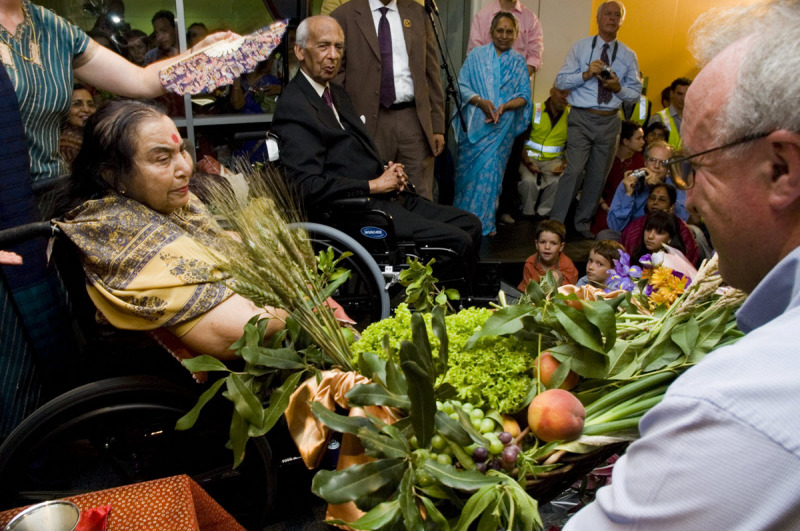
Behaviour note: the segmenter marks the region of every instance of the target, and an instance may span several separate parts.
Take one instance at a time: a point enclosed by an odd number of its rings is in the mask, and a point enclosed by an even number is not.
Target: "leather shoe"
[[[515,219],[509,214],[508,213],[504,213],[500,215],[498,219],[498,223],[511,225],[510,224],[515,224]]]

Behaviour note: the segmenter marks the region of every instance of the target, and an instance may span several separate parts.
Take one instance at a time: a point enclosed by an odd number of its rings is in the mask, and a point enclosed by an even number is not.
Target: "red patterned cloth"
[[[215,501],[196,483],[186,475],[181,475],[94,492],[66,498],[77,505],[83,512],[109,505],[112,510],[108,513],[107,528],[114,531],[148,531],[159,530],[182,531],[244,531],[243,527]],[[0,529],[4,526],[17,514],[26,508],[22,507],[0,513]]]

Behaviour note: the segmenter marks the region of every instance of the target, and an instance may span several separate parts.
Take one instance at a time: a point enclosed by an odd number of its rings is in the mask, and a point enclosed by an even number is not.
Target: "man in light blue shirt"
[[[622,529],[669,530],[800,530],[800,349],[797,338],[800,327],[800,112],[795,101],[800,90],[800,2],[777,1],[715,10],[698,18],[696,58],[706,65],[688,90],[681,135],[686,156],[672,161],[673,178],[686,184],[688,209],[704,218],[719,256],[719,268],[724,281],[751,294],[737,314],[737,323],[746,336],[733,345],[714,351],[671,384],[663,401],[644,416],[639,426],[641,437],[615,465],[611,485],[599,490],[596,501],[577,513],[567,524],[564,531]]]
[[[598,35],[580,40],[574,44],[554,83],[559,90],[571,90],[568,100],[572,108],[568,121],[568,133],[569,149],[566,156],[566,171],[559,180],[555,203],[549,217],[564,224],[571,203],[580,187],[579,177],[585,172],[580,201],[575,214],[574,227],[583,237],[593,239],[595,235],[589,230],[600,199],[607,175],[613,162],[621,126],[621,120],[618,112],[624,101],[634,102],[639,99],[642,87],[636,55],[632,50],[617,40],[617,33],[624,19],[625,6],[617,0],[601,3],[597,13]]]

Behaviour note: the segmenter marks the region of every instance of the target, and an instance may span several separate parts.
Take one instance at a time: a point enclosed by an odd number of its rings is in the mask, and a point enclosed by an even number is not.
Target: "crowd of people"
[[[613,482],[567,524],[567,529],[659,528],[788,529],[800,525],[796,490],[800,458],[795,333],[798,318],[797,274],[800,260],[800,124],[793,100],[798,84],[799,1],[781,0],[719,12],[698,33],[697,57],[706,65],[694,81],[679,78],[670,86],[666,108],[647,119],[636,54],[615,38],[626,13],[621,1],[602,2],[597,11],[598,34],[576,42],[570,51],[546,102],[532,104],[528,77],[540,67],[542,37],[538,20],[518,2],[497,0],[479,12],[472,27],[478,32],[458,78],[468,130],[459,136],[456,207],[434,203],[429,165],[444,146],[445,117],[431,26],[420,4],[411,0],[349,0],[325,16],[307,17],[298,27],[294,51],[300,69],[276,103],[274,129],[281,138],[286,175],[308,207],[336,198],[370,197],[392,215],[410,239],[454,250],[460,264],[475,262],[482,235],[491,236],[497,219],[509,223],[501,206],[504,186],[525,191],[524,212],[543,217],[536,230],[536,253],[526,263],[521,290],[550,269],[566,283],[603,285],[605,271],[624,248],[635,260],[668,244],[695,262],[705,254],[703,222],[718,253],[722,279],[751,295],[736,317],[744,338],[715,352],[682,375],[640,424],[641,436],[615,465]],[[175,18],[161,12],[152,18],[156,37],[140,65],[97,43],[109,26],[108,46],[116,46],[125,30],[120,10],[95,25],[96,39],[48,10],[22,0],[0,0],[0,31],[3,66],[0,70],[0,186],[0,229],[39,219],[30,183],[72,171],[71,205],[59,225],[81,250],[91,296],[102,318],[120,328],[167,328],[192,348],[223,358],[245,322],[257,313],[278,316],[267,334],[281,327],[282,308],[260,308],[232,293],[198,244],[215,247],[222,237],[188,186],[195,167],[173,121],[155,105],[126,99],[92,108],[87,87],[74,84],[75,77],[101,90],[136,99],[163,96],[157,60],[175,53]],[[40,388],[57,392],[69,333],[53,316],[63,304],[42,241],[0,253],[4,283],[0,283],[0,333],[7,370],[2,373],[2,436],[38,402]],[[565,254],[568,214],[580,190],[571,229],[593,242],[584,278]],[[346,62],[345,49],[359,32],[367,42],[352,52],[372,56]],[[194,27],[201,46],[236,37],[226,33],[202,37],[205,28]],[[86,128],[78,145],[74,129],[65,137],[59,130],[67,122],[70,128]],[[513,172],[522,166],[527,172],[518,188]],[[202,264],[185,275],[179,264]],[[139,254],[130,252],[134,238],[141,245]],[[636,122],[622,122],[626,107]]]
[[[655,230],[695,261],[699,257],[688,230],[684,194],[671,188],[664,162],[675,155],[675,147],[653,139],[641,157],[644,130],[626,122],[615,158],[600,161],[595,127],[600,127],[616,140],[621,105],[639,98],[640,86],[635,54],[614,39],[625,14],[621,2],[604,2],[597,12],[599,36],[579,41],[570,53],[547,102],[532,103],[530,78],[541,66],[543,39],[539,18],[516,0],[495,0],[477,13],[472,23],[468,51],[458,81],[466,129],[458,127],[455,206],[437,203],[433,159],[444,151],[447,124],[434,31],[424,6],[414,0],[349,0],[331,9],[331,15],[306,18],[297,29],[293,53],[299,69],[290,84],[274,75],[274,55],[234,83],[226,95],[232,110],[248,113],[274,111],[273,131],[280,137],[285,174],[307,209],[338,198],[365,196],[394,218],[397,236],[431,247],[449,249],[452,254],[437,261],[438,274],[457,267],[469,277],[474,273],[483,237],[495,234],[496,221],[509,223],[520,193],[524,194],[523,213],[550,218],[537,232],[537,252],[525,267],[526,280],[569,259],[562,251],[568,234],[562,220],[577,191],[579,160],[586,168],[576,222],[579,232],[601,201],[588,198],[605,183],[605,169],[613,167],[615,190],[607,188],[608,213],[602,239],[620,240],[639,247]],[[55,14],[23,0],[1,0],[0,33],[22,35],[11,43],[5,90],[24,103],[7,111],[20,119],[27,150],[14,153],[20,161],[10,182],[15,193],[4,194],[3,228],[40,219],[28,182],[69,174],[84,148],[84,126],[109,94],[133,98],[158,98],[172,117],[174,95],[165,94],[157,75],[161,61],[188,55],[198,48],[234,35],[209,32],[203,24],[191,24],[186,32],[187,51],[179,54],[174,13],[163,10],[153,14],[151,35],[127,25],[122,1],[107,1],[92,30],[85,32]],[[20,253],[27,275],[20,275],[16,256],[5,254],[3,300],[42,300],[53,313],[63,306],[53,271],[42,261],[41,242]],[[51,374],[57,373],[54,348],[71,343],[56,332],[42,335],[33,329],[42,315],[18,302],[16,311],[4,310],[4,316],[29,334],[9,339],[13,356],[41,358]],[[653,116],[647,132],[670,141],[681,126],[684,84],[666,112]],[[658,211],[680,219],[653,227],[650,218]],[[47,49],[37,49],[43,31],[54,36]],[[58,98],[47,97],[33,86],[51,86]],[[254,144],[247,155],[263,158],[263,145]],[[24,367],[14,378],[36,385]],[[577,270],[570,270],[563,281],[577,282]],[[643,160],[644,178],[632,177]],[[576,138],[594,139],[578,150]],[[21,385],[14,391],[35,395]],[[610,53],[602,43],[615,43]]]

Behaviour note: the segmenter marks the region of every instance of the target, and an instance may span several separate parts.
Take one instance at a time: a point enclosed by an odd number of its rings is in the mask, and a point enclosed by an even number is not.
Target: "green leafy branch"
[[[426,265],[422,265],[416,258],[407,257],[408,268],[400,272],[399,283],[406,288],[406,304],[413,305],[418,312],[430,311],[436,306],[445,306],[450,313],[456,312],[449,301],[456,300],[460,297],[459,292],[454,289],[441,290],[437,284],[438,278],[434,277],[432,266],[436,259],[431,259]]]

